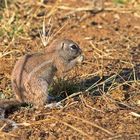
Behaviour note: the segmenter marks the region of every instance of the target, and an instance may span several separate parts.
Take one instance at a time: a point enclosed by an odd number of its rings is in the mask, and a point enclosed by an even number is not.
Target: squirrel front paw
[[[84,61],[84,57],[85,56],[81,55],[77,57],[77,61],[78,63],[82,63]]]

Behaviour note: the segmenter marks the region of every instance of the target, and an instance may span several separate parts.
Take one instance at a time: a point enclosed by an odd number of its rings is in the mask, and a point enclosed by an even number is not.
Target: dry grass
[[[55,108],[53,109],[46,108],[38,110],[26,107],[20,108],[12,113],[8,113],[8,119],[12,120],[18,128],[14,129],[10,129],[13,125],[1,120],[0,139],[10,139],[11,136],[14,139],[93,139],[125,139],[129,138],[140,139],[139,131],[140,132],[139,122],[140,90],[140,40],[139,42],[140,29],[139,25],[140,21],[140,9],[139,11],[140,2],[134,0],[120,6],[110,1],[105,2],[105,7],[95,12],[100,12],[95,14],[94,5],[90,3],[82,2],[81,3],[62,0],[51,1],[46,4],[41,1],[34,1],[36,2],[25,0],[21,1],[17,0],[12,1],[5,0],[0,9],[0,93],[0,98],[9,98],[13,96],[10,80],[11,71],[17,59],[25,53],[36,52],[40,52],[53,40],[57,38],[69,38],[73,39],[79,43],[84,51],[86,59],[83,65],[76,68],[67,75],[66,81],[60,80],[52,90],[54,93],[58,92],[67,96],[60,102],[65,106],[60,109]]]

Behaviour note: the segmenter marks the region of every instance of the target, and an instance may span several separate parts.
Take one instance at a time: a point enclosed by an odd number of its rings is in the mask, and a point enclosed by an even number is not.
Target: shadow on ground
[[[60,101],[67,97],[68,96],[74,93],[81,92],[83,92],[83,94],[88,92],[90,95],[95,96],[101,96],[103,92],[106,93],[111,86],[112,88],[119,84],[122,84],[123,90],[128,91],[131,85],[131,84],[139,80],[140,80],[140,64],[138,64],[132,69],[128,68],[124,68],[121,72],[116,74],[112,74],[108,76],[103,76],[102,78],[98,76],[91,77],[80,81],[81,82],[75,82],[71,80],[61,81],[60,81],[58,85],[57,83],[54,87],[52,91],[50,91],[51,94],[56,95],[56,92],[60,94],[59,95],[55,100]],[[126,95],[126,98],[129,98],[129,95]]]

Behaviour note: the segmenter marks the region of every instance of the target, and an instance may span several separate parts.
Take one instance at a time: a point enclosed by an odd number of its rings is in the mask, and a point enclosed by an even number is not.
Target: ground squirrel
[[[15,105],[23,103],[30,103],[34,105],[36,107],[45,106],[43,105],[47,102],[48,92],[48,87],[52,82],[54,76],[56,72],[60,73],[61,74],[66,72],[73,68],[77,63],[82,63],[83,59],[82,51],[76,43],[71,40],[67,39],[61,39],[63,40],[59,40],[55,41],[51,44],[45,49],[44,53],[40,53],[25,55],[19,59],[15,65],[14,69],[13,69],[11,78],[12,86],[14,93],[16,97],[15,99],[7,100],[1,100],[0,103],[0,108],[6,108],[12,105]]]

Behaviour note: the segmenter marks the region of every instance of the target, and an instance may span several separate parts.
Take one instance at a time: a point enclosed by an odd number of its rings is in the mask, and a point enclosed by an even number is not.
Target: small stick
[[[66,113],[63,114],[67,114],[66,115],[79,120],[83,121],[83,122],[95,127],[103,131],[112,136],[115,134],[111,132],[106,129],[105,129],[102,127],[94,123],[92,123],[82,118],[80,118],[76,116]]]
[[[11,133],[8,133],[0,131],[0,138],[2,135],[7,136],[5,135],[18,138],[20,137]]]
[[[92,137],[88,135],[88,134],[81,130],[80,130],[77,128],[65,122],[60,120],[61,119],[57,119],[52,117],[50,117],[57,121],[63,124],[68,127],[69,127],[74,130],[81,134],[81,135],[85,136],[90,140],[95,140],[95,137],[92,136]]]

